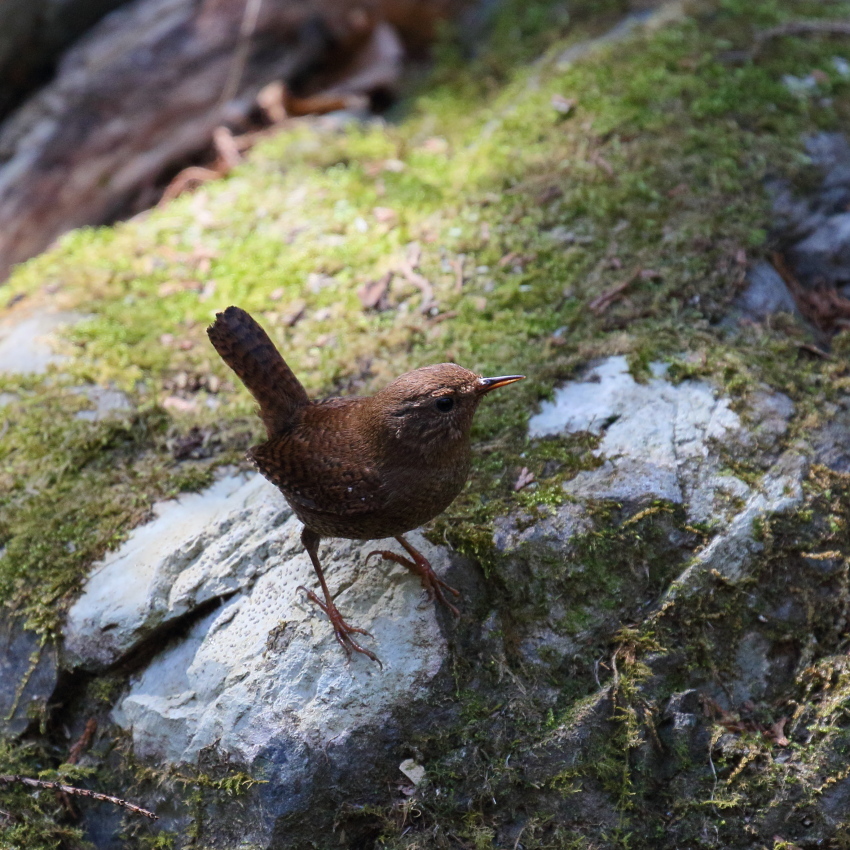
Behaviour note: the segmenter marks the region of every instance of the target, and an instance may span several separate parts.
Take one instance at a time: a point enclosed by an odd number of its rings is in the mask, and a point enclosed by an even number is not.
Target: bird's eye
[[[439,411],[443,412],[447,412],[451,410],[454,406],[454,399],[451,397],[441,397],[436,400],[436,406]]]

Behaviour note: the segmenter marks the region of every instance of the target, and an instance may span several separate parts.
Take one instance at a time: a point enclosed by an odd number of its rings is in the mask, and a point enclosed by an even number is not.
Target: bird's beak
[[[510,384],[525,379],[524,375],[514,375],[512,376],[506,376],[483,378],[478,378],[478,392],[482,395],[487,393],[496,388]]]

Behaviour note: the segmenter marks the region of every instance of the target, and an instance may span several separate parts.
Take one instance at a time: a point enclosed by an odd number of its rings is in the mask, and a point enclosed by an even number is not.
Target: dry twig
[[[431,283],[422,275],[417,272],[421,257],[421,249],[418,243],[411,243],[408,249],[406,258],[399,264],[398,272],[422,292],[422,303],[420,307],[420,312],[426,314],[430,313],[431,309],[436,306],[436,301]]]
[[[154,820],[160,819],[155,813],[117,797],[56,782],[35,779],[18,775],[0,775],[0,785],[21,784],[30,787],[55,791],[72,796],[85,797],[99,801],[112,803],[132,813],[141,815]]]
[[[757,34],[750,54],[755,58],[768,42],[778,37],[809,34],[850,35],[850,21],[834,20],[830,21],[818,20],[802,20],[788,22],[762,31]]]

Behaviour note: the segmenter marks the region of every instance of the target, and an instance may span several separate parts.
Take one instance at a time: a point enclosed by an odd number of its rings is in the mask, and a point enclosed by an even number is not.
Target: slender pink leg
[[[370,633],[365,630],[347,624],[333,602],[318,559],[318,547],[320,539],[319,535],[305,527],[302,533],[302,542],[312,562],[315,571],[319,579],[324,596],[324,602],[312,591],[300,585],[297,590],[303,590],[311,601],[315,602],[328,616],[334,631],[335,638],[345,651],[350,663],[352,651],[364,654],[382,667],[380,659],[372,652],[358,644],[350,635],[357,633],[372,637]]]
[[[450,610],[457,617],[461,616],[459,610],[447,600],[443,592],[443,588],[459,598],[461,594],[439,578],[433,570],[428,560],[411,545],[402,535],[394,537],[410,556],[410,560],[389,550],[375,550],[369,553],[367,560],[374,555],[380,555],[383,559],[393,561],[404,566],[420,578],[422,584],[428,595],[429,601],[436,599]]]

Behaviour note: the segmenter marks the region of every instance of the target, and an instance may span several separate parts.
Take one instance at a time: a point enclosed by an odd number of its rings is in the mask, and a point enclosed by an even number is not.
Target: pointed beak
[[[524,375],[514,375],[512,376],[506,376],[483,378],[478,378],[478,392],[482,395],[487,393],[496,388],[510,384],[525,379]]]

